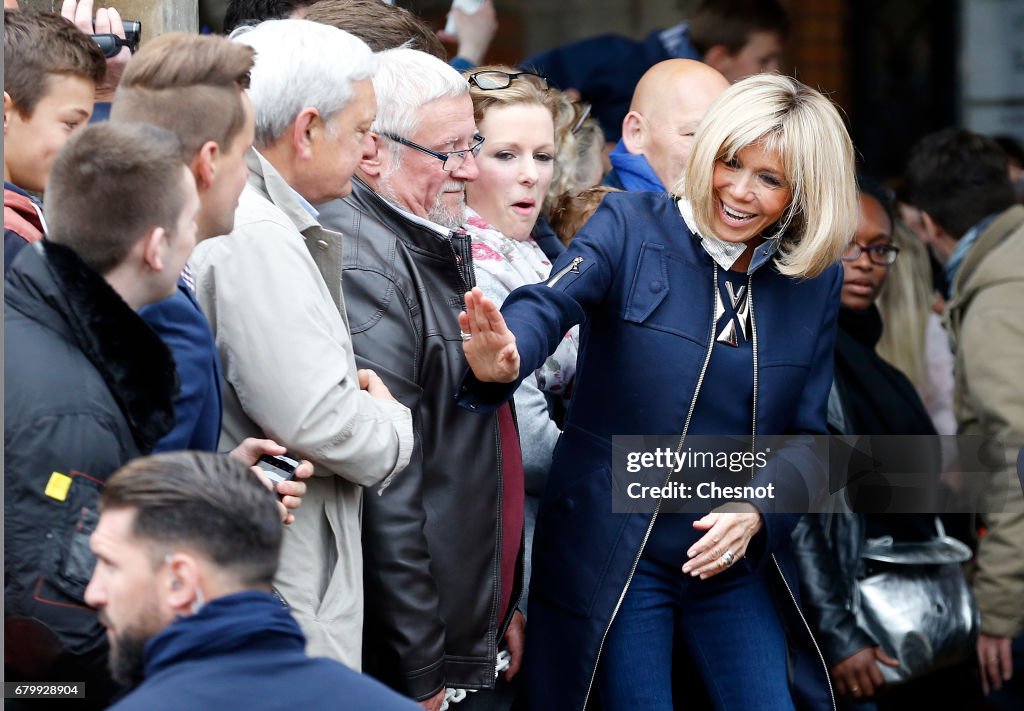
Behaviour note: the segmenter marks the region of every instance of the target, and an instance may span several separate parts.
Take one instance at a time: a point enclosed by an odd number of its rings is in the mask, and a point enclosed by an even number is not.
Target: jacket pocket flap
[[[638,323],[645,321],[664,300],[670,291],[664,245],[645,243],[641,248],[637,266],[625,313],[626,320]]]

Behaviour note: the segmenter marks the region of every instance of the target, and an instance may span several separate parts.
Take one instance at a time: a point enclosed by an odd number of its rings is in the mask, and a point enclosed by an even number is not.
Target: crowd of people
[[[130,709],[336,707],[367,709],[770,709],[1021,708],[1024,650],[1024,396],[1016,368],[1024,348],[1024,216],[1019,145],[954,127],[926,136],[912,149],[904,175],[883,186],[861,177],[842,112],[823,93],[777,71],[789,28],[785,10],[774,0],[703,0],[689,21],[637,41],[607,35],[563,46],[511,66],[483,63],[499,22],[490,0],[474,13],[452,9],[458,37],[433,31],[411,12],[378,0],[230,0],[222,23],[231,36],[168,34],[105,54],[92,34],[126,35],[118,11],[67,0],[60,15],[4,6],[4,463],[5,678],[44,689],[85,685],[79,707]],[[690,511],[663,504],[613,513],[621,436],[717,439],[748,453],[759,438],[791,438],[749,484],[780,494]],[[818,455],[807,441],[832,434],[883,459],[906,454],[893,436],[920,438],[912,466],[935,473],[951,500],[973,501],[973,513],[878,511],[829,484],[860,465]],[[946,596],[924,601],[930,629],[898,629],[872,605],[867,584],[883,578],[898,598],[929,584]],[[990,471],[956,478],[956,448],[937,434],[991,439]],[[708,473],[694,470],[656,480],[664,486]],[[12,708],[48,702],[13,698]]]

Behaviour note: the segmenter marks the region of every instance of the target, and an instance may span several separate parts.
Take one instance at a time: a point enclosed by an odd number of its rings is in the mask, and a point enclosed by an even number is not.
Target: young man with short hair
[[[148,711],[221,708],[266,709],[316,709],[336,707],[367,711],[414,711],[416,707],[382,685],[331,660],[306,656],[305,638],[294,618],[270,592],[279,559],[283,532],[271,497],[238,461],[206,453],[180,452],[133,460],[112,476],[101,498],[101,515],[89,545],[99,560],[84,597],[98,611],[110,641],[112,675],[126,685],[142,683],[112,708],[118,711]]]
[[[46,231],[41,203],[32,195],[42,193],[55,158],[70,136],[87,124],[92,113],[96,87],[105,75],[105,58],[96,44],[70,22],[54,14],[4,9],[4,268],[5,274],[18,252],[27,244],[42,239]]]
[[[248,173],[244,158],[252,145],[254,133],[253,108],[245,94],[253,61],[253,49],[222,37],[185,35],[176,33],[155,38],[134,57],[123,77],[111,110],[111,122],[136,121],[157,125],[172,131],[182,143],[185,157],[199,191],[198,241],[231,232],[235,210]],[[207,319],[201,311],[186,272],[173,296],[140,310],[140,314],[161,337],[174,354],[181,389],[175,401],[176,421],[174,429],[158,442],[153,451],[195,450],[217,451],[223,408],[219,359]]]
[[[998,690],[1014,675],[1012,641],[1024,632],[1024,497],[1013,465],[1024,442],[1024,393],[1020,366],[1024,345],[1024,326],[1019,311],[1024,298],[1024,206],[1017,205],[1007,169],[1007,156],[993,140],[970,131],[950,128],[925,136],[912,150],[905,174],[911,203],[921,211],[926,243],[944,267],[951,291],[944,316],[955,356],[954,405],[959,434],[985,436],[997,444],[1002,465],[997,470],[965,480],[965,500],[976,500],[987,532],[978,542],[973,589],[982,617],[977,648],[983,691]]]
[[[94,562],[86,543],[97,521],[99,495],[107,478],[127,460],[147,452],[173,425],[174,363],[165,346],[136,313],[141,307],[169,296],[195,243],[195,218],[199,204],[194,181],[182,160],[180,142],[167,130],[141,124],[103,124],[87,127],[70,140],[55,161],[47,183],[47,238],[21,251],[5,278],[4,366],[5,628],[9,639],[18,640],[5,657],[9,680],[86,681],[89,705],[104,706],[116,692],[105,672],[107,649],[102,627],[82,599]]]

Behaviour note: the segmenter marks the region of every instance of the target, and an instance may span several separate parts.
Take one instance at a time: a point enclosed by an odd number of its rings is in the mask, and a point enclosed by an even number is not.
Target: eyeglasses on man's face
[[[522,76],[529,76],[536,77],[543,85],[543,89],[547,90],[549,87],[546,77],[536,73],[527,71],[511,73],[498,70],[482,70],[469,75],[468,82],[482,90],[493,90],[504,89],[510,86],[513,80]]]
[[[383,137],[429,155],[442,161],[442,167],[444,171],[451,172],[457,170],[463,166],[469,153],[477,155],[485,139],[479,134],[474,135],[472,144],[467,149],[445,152],[438,152],[396,135],[388,133],[381,133]]]
[[[900,250],[896,246],[889,244],[877,244],[866,246],[855,242],[851,242],[846,249],[842,257],[842,261],[852,262],[856,261],[863,253],[867,253],[870,261],[874,264],[881,266],[889,266],[895,262]]]

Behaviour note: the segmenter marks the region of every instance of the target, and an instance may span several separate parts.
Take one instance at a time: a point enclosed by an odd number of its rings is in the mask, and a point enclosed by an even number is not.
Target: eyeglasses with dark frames
[[[851,242],[841,257],[843,261],[852,262],[858,260],[863,253],[867,253],[870,261],[874,264],[881,266],[891,266],[896,260],[900,251],[899,247],[889,244],[878,244],[866,246],[855,242]]]
[[[498,70],[482,70],[473,73],[468,76],[469,83],[484,91],[504,89],[510,86],[513,80],[522,76],[529,76],[536,77],[543,85],[543,87],[546,91],[549,87],[547,78],[534,72],[527,71],[511,73]]]
[[[424,153],[442,161],[442,167],[444,171],[451,172],[459,169],[465,162],[468,153],[477,155],[485,139],[479,134],[474,135],[473,139],[474,143],[469,148],[465,149],[447,152],[438,152],[396,135],[388,133],[380,133],[383,137]]]

